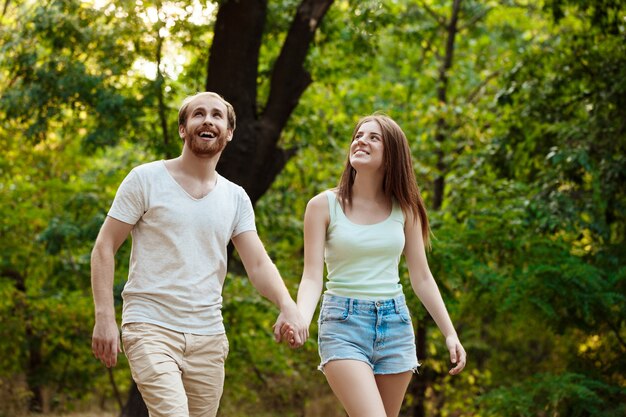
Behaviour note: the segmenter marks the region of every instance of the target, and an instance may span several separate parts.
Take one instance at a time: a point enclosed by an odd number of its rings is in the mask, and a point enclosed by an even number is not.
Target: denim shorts
[[[415,337],[410,315],[403,295],[392,299],[377,301],[363,300],[324,294],[318,322],[318,344],[321,361],[318,369],[322,371],[327,362],[334,360],[349,359],[365,362],[372,368],[374,374],[395,374],[409,371],[416,372],[419,365],[416,354]]]

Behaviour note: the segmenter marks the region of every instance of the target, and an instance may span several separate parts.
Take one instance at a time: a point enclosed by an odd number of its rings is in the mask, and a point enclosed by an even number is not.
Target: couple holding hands
[[[308,202],[304,219],[304,268],[295,303],[256,232],[253,206],[244,190],[215,171],[218,160],[227,143],[232,140],[237,121],[233,107],[217,93],[203,92],[184,99],[179,111],[179,134],[184,143],[180,157],[135,166],[122,182],[96,240],[91,262],[95,317],[91,350],[108,367],[115,365],[122,343],[132,374],[152,417],[215,417],[223,390],[225,361],[228,354],[228,344],[221,313],[223,284],[226,274],[228,242],[232,242],[254,287],[281,310],[274,328],[275,338],[297,348],[306,342],[311,321],[322,296],[318,322],[319,368],[350,417],[397,417],[410,379],[418,369],[413,326],[397,271],[401,255],[405,256],[412,288],[443,334],[453,367],[449,374],[458,374],[465,366],[466,356],[425,258],[430,232],[426,210],[418,188],[406,136],[396,122],[382,114],[367,115],[356,124],[342,176],[337,187],[318,194]],[[132,242],[128,280],[124,288],[121,344],[113,300],[115,254],[130,233]],[[324,292],[324,266],[328,272]]]

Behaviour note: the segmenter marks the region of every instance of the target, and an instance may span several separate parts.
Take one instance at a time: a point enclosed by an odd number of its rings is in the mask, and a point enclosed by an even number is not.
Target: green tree
[[[167,81],[163,63],[168,41],[182,42],[200,31],[185,20],[190,14],[189,7],[170,13],[173,2],[121,2],[94,9],[77,0],[40,2],[19,2],[13,5],[6,21],[18,31],[5,31],[5,50],[10,51],[6,62],[8,91],[2,97],[2,108],[15,129],[41,143],[49,140],[51,127],[56,121],[62,129],[72,129],[68,114],[77,114],[84,150],[92,152],[100,147],[119,143],[120,132],[126,131],[155,151],[171,157],[176,124],[168,122],[168,104],[164,95],[177,84]],[[283,151],[276,146],[280,133],[303,92],[312,81],[304,66],[308,48],[332,0],[304,0],[298,5],[285,2],[282,7],[295,9],[295,16],[283,20],[287,26],[267,32],[273,35],[285,32],[283,45],[277,57],[265,57],[272,60],[266,64],[271,71],[267,98],[256,98],[262,39],[268,14],[267,1],[223,2],[218,6],[214,24],[205,26],[206,33],[212,32],[206,78],[206,88],[223,94],[237,107],[239,120],[235,143],[223,157],[220,172],[244,186],[254,202],[262,195],[292,153]],[[63,219],[53,218],[42,236],[53,248],[51,254],[56,255],[66,249],[68,240],[85,231]],[[138,76],[131,66],[141,60],[155,63],[156,73],[154,82]],[[154,121],[159,128],[148,129],[161,140],[147,139],[141,129]],[[35,388],[36,395],[31,409],[41,409],[43,401]],[[34,353],[29,356],[33,361],[32,369],[45,369]],[[137,412],[125,406],[125,415],[145,414],[145,407]],[[199,42],[191,47],[204,47],[199,56],[207,56],[206,43]],[[89,111],[97,113],[97,117],[83,117]],[[45,386],[30,378],[29,385]],[[69,142],[74,138],[64,133],[63,138]],[[27,332],[26,338],[41,344]],[[153,113],[145,111],[151,107],[157,110]],[[137,27],[146,29],[147,34],[139,31]],[[79,271],[84,274],[89,268],[83,268]],[[87,237],[93,239],[93,230]],[[34,109],[36,118],[30,117]]]
[[[84,402],[105,403],[132,389],[127,368],[121,365],[109,375],[89,354],[92,319],[88,252],[121,178],[134,164],[179,153],[175,108],[184,95],[208,88],[217,89],[234,103],[240,116],[235,141],[219,170],[245,185],[256,203],[258,230],[294,295],[302,265],[302,217],[308,197],[335,185],[341,171],[353,124],[359,116],[381,109],[399,121],[410,139],[420,186],[431,211],[434,236],[429,262],[470,357],[467,369],[454,379],[447,375],[448,361],[441,338],[416,298],[406,292],[417,319],[422,368],[407,396],[402,415],[457,416],[589,415],[615,416],[624,414],[625,287],[624,107],[624,6],[617,0],[548,0],[544,2],[402,1],[334,1],[332,7],[308,8],[298,1],[193,3],[116,1],[93,4],[76,0],[4,1],[0,26],[0,254],[0,382],[16,405],[11,412],[0,394],[1,412],[13,415],[19,403],[29,402],[32,409],[68,409]],[[273,343],[269,331],[276,314],[248,283],[240,266],[233,261],[226,284],[224,312],[231,343],[222,413],[226,415],[343,415],[317,366],[316,325],[312,325],[312,340],[296,352]],[[118,256],[116,295],[126,281],[128,244]],[[302,37],[307,48],[292,39],[307,27],[300,18],[306,12],[323,14]],[[245,18],[248,26],[238,32],[235,22]],[[402,280],[408,290],[408,277],[403,269]]]

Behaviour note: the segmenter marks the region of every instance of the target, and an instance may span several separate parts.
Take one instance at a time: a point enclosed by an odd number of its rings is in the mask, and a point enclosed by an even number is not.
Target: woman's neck
[[[384,192],[383,187],[383,176],[377,173],[369,173],[357,173],[352,188],[352,195],[353,199],[360,199],[371,200],[377,202],[382,202],[386,201],[387,197]]]

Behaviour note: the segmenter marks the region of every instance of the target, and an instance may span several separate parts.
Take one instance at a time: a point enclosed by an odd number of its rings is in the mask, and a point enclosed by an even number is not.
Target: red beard
[[[208,141],[202,139],[195,135],[190,134],[186,135],[186,139],[187,145],[194,155],[201,158],[210,158],[222,152],[227,143],[227,137],[225,133],[221,133],[219,136],[212,140]]]

